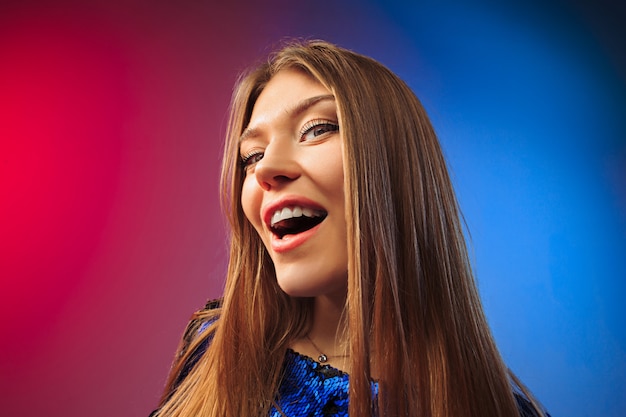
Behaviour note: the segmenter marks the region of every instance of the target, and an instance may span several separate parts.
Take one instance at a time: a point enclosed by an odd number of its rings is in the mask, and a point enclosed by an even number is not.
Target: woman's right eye
[[[245,169],[255,164],[260,161],[263,157],[263,152],[258,151],[254,151],[242,156],[241,157],[241,166]]]

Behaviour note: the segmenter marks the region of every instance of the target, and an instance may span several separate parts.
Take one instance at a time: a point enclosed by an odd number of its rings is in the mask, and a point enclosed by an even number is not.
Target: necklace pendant
[[[326,363],[328,361],[328,357],[324,354],[323,353],[319,355],[318,359],[320,363]]]

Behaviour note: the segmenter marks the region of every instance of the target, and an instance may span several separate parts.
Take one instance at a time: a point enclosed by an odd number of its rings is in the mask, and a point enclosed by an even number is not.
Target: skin
[[[242,135],[239,152],[244,160],[246,175],[242,190],[241,202],[244,213],[263,241],[274,263],[277,282],[286,293],[295,297],[313,297],[315,301],[314,315],[309,336],[322,351],[331,357],[329,363],[345,371],[345,358],[340,358],[341,348],[337,342],[338,324],[344,306],[347,289],[347,267],[348,261],[342,150],[342,138],[339,129],[337,109],[334,98],[328,89],[311,77],[297,70],[286,69],[278,72],[268,83],[256,101],[249,124]],[[285,207],[301,206],[325,212],[326,216],[322,222],[312,229],[299,234],[279,237],[268,224],[273,212]],[[292,341],[291,348],[314,358],[320,353],[307,338]]]

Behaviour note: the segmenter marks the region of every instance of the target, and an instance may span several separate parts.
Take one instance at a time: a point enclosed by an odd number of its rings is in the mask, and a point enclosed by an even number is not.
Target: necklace
[[[307,339],[312,345],[319,353],[318,360],[321,363],[325,363],[328,361],[329,357],[328,355],[324,354],[321,350],[313,341],[309,336],[307,333],[305,336]],[[342,357],[346,357],[350,355],[332,355],[335,357],[341,358]]]

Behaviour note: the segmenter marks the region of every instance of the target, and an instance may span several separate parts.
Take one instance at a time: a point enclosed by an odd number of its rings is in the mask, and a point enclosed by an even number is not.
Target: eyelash
[[[308,122],[303,126],[299,133],[300,140],[302,141],[306,135],[310,133],[315,129],[321,126],[331,127],[328,131],[322,133],[321,135],[331,132],[339,132],[339,125],[335,122],[330,121],[325,119],[316,119]],[[258,162],[263,156],[263,152],[259,150],[252,150],[246,154],[241,156],[241,166],[245,169],[252,164]],[[260,157],[259,159],[252,161],[254,159],[258,157]]]
[[[325,119],[315,119],[306,123],[299,132],[300,138],[301,141],[307,134],[311,132],[316,128],[322,126],[327,126],[333,128],[329,132],[339,132],[339,125],[335,122],[330,121]],[[323,133],[329,133],[325,132]]]
[[[246,168],[252,163],[251,160],[257,156],[261,156],[262,159],[263,152],[258,150],[252,150],[246,154],[241,156],[241,161],[240,161],[242,168]],[[258,160],[253,162],[255,163],[259,161]]]

